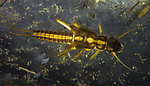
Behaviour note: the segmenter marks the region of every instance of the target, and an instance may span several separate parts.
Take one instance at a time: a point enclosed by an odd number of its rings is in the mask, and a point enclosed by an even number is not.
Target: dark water
[[[24,32],[15,31],[8,26],[5,21],[4,18],[0,17],[0,85],[3,86],[37,86],[61,86],[110,86],[114,85],[133,86],[148,86],[150,82],[150,77],[147,73],[141,74],[129,70],[123,66],[110,54],[104,51],[99,54],[94,60],[90,61],[89,58],[94,54],[95,50],[88,52],[84,52],[80,57],[78,61],[74,61],[70,58],[77,54],[78,50],[72,51],[67,54],[66,58],[57,57],[58,53],[66,48],[67,44],[51,43],[52,42],[42,41],[34,38],[12,35],[9,31],[16,33],[26,33]],[[99,34],[98,24],[102,24],[103,29],[105,35],[109,37],[112,36],[117,37],[139,25],[140,27],[134,31],[126,35],[119,40],[124,46],[119,54],[117,52],[117,56],[130,68],[134,66],[137,71],[142,72],[150,72],[150,60],[149,56],[150,48],[150,30],[149,26],[150,18],[150,14],[148,11],[142,18],[138,18],[138,15],[144,7],[149,6],[149,2],[145,2],[145,5],[140,2],[128,15],[129,19],[124,13],[126,12],[123,10],[129,10],[136,3],[132,0],[68,0],[8,0],[0,7],[0,14],[5,16],[12,25],[17,28],[24,30],[43,30],[60,31],[64,31],[64,27],[57,23],[56,20],[58,18],[62,20],[68,24],[72,24],[73,21],[75,21]],[[116,7],[114,5],[122,4],[125,9],[121,6]],[[1,4],[6,0],[1,0],[0,3]]]

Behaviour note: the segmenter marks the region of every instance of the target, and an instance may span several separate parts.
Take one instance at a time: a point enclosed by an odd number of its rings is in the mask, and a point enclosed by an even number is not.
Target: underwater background
[[[75,21],[82,25],[82,26],[90,29],[99,34],[98,24],[101,24],[105,35],[109,37],[113,36],[117,38],[124,33],[136,27],[138,28],[118,40],[122,43],[123,47],[120,53],[117,53],[117,55],[125,64],[131,68],[134,67],[137,72],[130,71],[119,63],[112,55],[104,51],[99,53],[94,60],[89,60],[90,56],[94,54],[95,50],[87,51],[82,54],[77,61],[71,59],[77,54],[79,50],[68,52],[67,56],[63,57],[56,57],[60,52],[66,48],[67,44],[63,44],[45,41],[29,37],[20,36],[11,34],[10,32],[17,33],[26,33],[13,30],[6,22],[4,17],[0,16],[0,86],[61,86],[126,86],[150,86],[150,73],[137,73],[140,72],[150,72],[150,12],[149,13],[150,5],[150,1],[146,0],[0,0],[0,15],[5,16],[11,25],[16,28],[24,30],[43,30],[63,32],[65,29],[63,26],[56,22],[56,19],[60,19],[70,25]]]

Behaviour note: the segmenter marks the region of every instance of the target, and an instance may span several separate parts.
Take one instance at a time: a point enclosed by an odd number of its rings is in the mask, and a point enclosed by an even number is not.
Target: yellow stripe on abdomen
[[[34,37],[40,39],[40,40],[44,40],[53,42],[62,43],[71,43],[73,38],[72,35],[73,34],[65,33],[56,32],[48,31],[39,30],[37,31],[33,31],[33,33]]]

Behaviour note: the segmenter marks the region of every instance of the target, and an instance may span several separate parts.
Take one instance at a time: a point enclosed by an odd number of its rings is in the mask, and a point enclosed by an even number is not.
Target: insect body
[[[104,36],[102,28],[100,24],[99,23],[99,27],[100,35],[99,36],[94,32],[88,29],[84,28],[79,24],[75,22],[71,25],[70,26],[68,25],[64,22],[59,19],[57,19],[58,24],[59,23],[68,29],[71,33],[53,32],[53,31],[35,30],[21,30],[14,27],[10,24],[4,16],[1,16],[5,18],[6,22],[11,28],[17,30],[17,31],[28,32],[32,34],[30,35],[23,34],[19,34],[11,32],[9,32],[15,35],[27,36],[36,38],[42,40],[51,41],[49,42],[65,43],[70,45],[63,51],[58,54],[59,58],[60,57],[64,55],[68,52],[72,50],[78,49],[80,50],[79,53],[72,59],[77,59],[84,51],[88,51],[96,48],[97,50],[90,58],[90,60],[94,59],[100,52],[105,50],[113,55],[123,66],[132,71],[134,71],[134,70],[125,65],[117,56],[116,53],[120,51],[121,49],[121,43],[117,40],[119,39],[123,36],[136,29],[137,28],[134,28],[125,33],[117,38],[112,37],[108,38],[109,37]]]

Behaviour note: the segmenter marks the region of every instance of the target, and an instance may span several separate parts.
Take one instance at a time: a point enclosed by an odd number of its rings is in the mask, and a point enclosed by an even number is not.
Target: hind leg
[[[73,59],[77,59],[79,56],[83,54],[84,50],[80,50],[80,51],[76,56],[75,55]]]
[[[74,42],[72,43],[64,50],[58,54],[58,57],[62,57],[64,55],[68,52],[72,50],[75,50],[76,48],[76,43]]]

